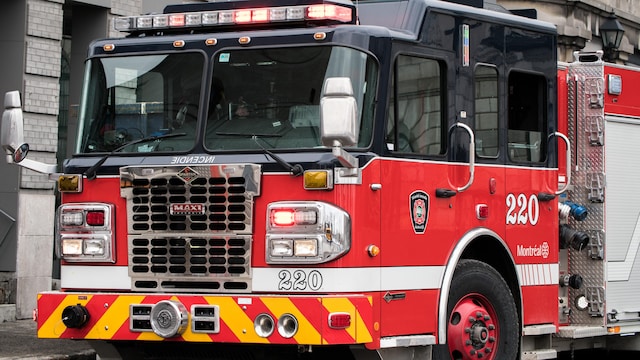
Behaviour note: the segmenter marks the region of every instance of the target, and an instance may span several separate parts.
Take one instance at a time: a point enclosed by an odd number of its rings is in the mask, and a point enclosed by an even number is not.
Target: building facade
[[[625,31],[620,45],[616,62],[628,64],[640,65],[638,50],[640,39],[640,9],[637,5],[637,0],[534,0],[497,0],[498,4],[509,10],[536,9],[538,19],[548,21],[557,25],[559,37],[558,48],[558,57],[560,61],[569,62],[573,61],[573,52],[579,50],[594,51],[603,49],[600,29],[603,23],[613,14],[615,15]]]
[[[29,158],[51,164],[59,163],[69,153],[75,126],[73,110],[79,100],[86,46],[94,39],[120,35],[112,31],[111,20],[114,16],[138,14],[143,12],[143,0],[8,0],[0,2],[0,27],[4,35],[0,39],[0,45],[5,54],[0,59],[0,94],[13,90],[20,90],[24,114],[25,141],[30,144]],[[37,292],[52,289],[52,279],[55,275],[53,239],[56,198],[55,184],[47,176],[0,161],[0,231],[0,322],[14,318],[30,318],[35,307]],[[165,1],[149,1],[153,11],[160,11]]]
[[[80,98],[83,69],[87,46],[94,39],[121,35],[112,30],[111,21],[113,17],[161,11],[166,4],[181,1],[163,0],[8,0],[0,2],[0,28],[4,35],[0,39],[0,44],[5,53],[0,59],[0,94],[16,89],[21,91],[25,122],[25,140],[31,147],[29,158],[43,162],[59,164],[72,153],[75,138],[76,120],[75,110]],[[0,161],[0,239],[0,321],[32,317],[37,292],[51,289],[57,277],[53,244],[54,218],[57,196],[54,183],[46,176]],[[538,18],[557,24],[559,36],[558,53],[560,61],[572,61],[574,51],[581,50],[593,51],[602,49],[600,26],[611,14],[615,14],[625,31],[616,62],[640,65],[638,54],[640,23],[640,7],[631,6],[638,0],[486,0],[510,10],[533,9]]]

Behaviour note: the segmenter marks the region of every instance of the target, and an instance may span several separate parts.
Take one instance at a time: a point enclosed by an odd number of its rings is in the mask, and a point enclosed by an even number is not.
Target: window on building
[[[434,60],[402,55],[397,58],[393,82],[394,90],[391,97],[387,130],[387,148],[392,151],[425,155],[440,155],[445,153],[445,141],[443,141],[444,117],[444,113],[442,109],[443,93],[443,80],[441,64]]]
[[[539,75],[520,72],[513,72],[509,75],[508,86],[508,151],[509,159],[514,162],[543,162],[546,156],[547,130],[547,106],[546,83],[545,78]]]
[[[481,65],[476,68],[474,81],[475,85],[475,124],[476,152],[478,156],[494,158],[498,156],[499,150],[499,134],[498,111],[499,102],[498,99],[498,71],[493,67]]]

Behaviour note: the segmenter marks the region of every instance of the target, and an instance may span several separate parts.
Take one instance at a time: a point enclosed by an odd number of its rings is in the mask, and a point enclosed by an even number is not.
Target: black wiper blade
[[[282,135],[280,134],[272,134],[274,133],[268,134],[252,133],[232,132],[216,132],[216,135],[229,136],[233,136],[250,138],[261,137],[282,137]]]
[[[303,167],[299,164],[292,165],[290,164],[279,156],[267,149],[258,142],[259,137],[255,135],[251,137],[257,145],[263,150],[265,154],[269,155],[272,158],[279,164],[290,171],[293,176],[297,176],[302,175],[304,171]]]
[[[145,137],[128,142],[118,147],[110,152],[106,154],[97,162],[92,166],[85,171],[84,174],[88,180],[95,180],[97,173],[97,171],[108,158],[119,151],[129,146],[145,142],[151,142],[163,139],[182,136],[186,136],[186,133],[171,133],[169,134],[165,134],[154,136]]]

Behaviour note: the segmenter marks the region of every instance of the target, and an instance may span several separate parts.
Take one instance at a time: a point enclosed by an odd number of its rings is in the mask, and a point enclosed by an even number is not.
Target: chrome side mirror
[[[352,146],[357,144],[358,139],[357,116],[357,103],[354,96],[351,79],[347,77],[335,77],[326,79],[322,96],[320,103],[321,127],[321,139],[323,144],[330,147],[336,145],[335,142],[339,142],[339,146]]]
[[[24,143],[23,126],[23,116],[21,106],[20,95],[18,91],[10,91],[5,94],[5,109],[2,115],[1,138],[1,146],[5,151],[7,163],[19,163],[26,158],[29,148],[28,144]]]
[[[332,153],[340,162],[344,166],[353,170],[346,176],[357,176],[358,160],[343,149],[343,146],[352,146],[357,144],[358,140],[357,109],[357,103],[354,96],[351,80],[349,77],[334,77],[325,79],[323,93],[320,102],[320,112],[321,124],[320,128],[321,136],[321,140],[324,145],[332,148]]]

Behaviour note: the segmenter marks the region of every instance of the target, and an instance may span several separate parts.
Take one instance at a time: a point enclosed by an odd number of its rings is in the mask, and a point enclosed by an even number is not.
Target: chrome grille
[[[129,271],[134,289],[157,290],[209,291],[213,289],[221,291],[249,291],[251,283],[250,261],[252,232],[253,197],[259,195],[260,181],[260,168],[256,165],[213,165],[209,166],[135,167],[121,168],[121,194],[127,201],[128,223]]]

